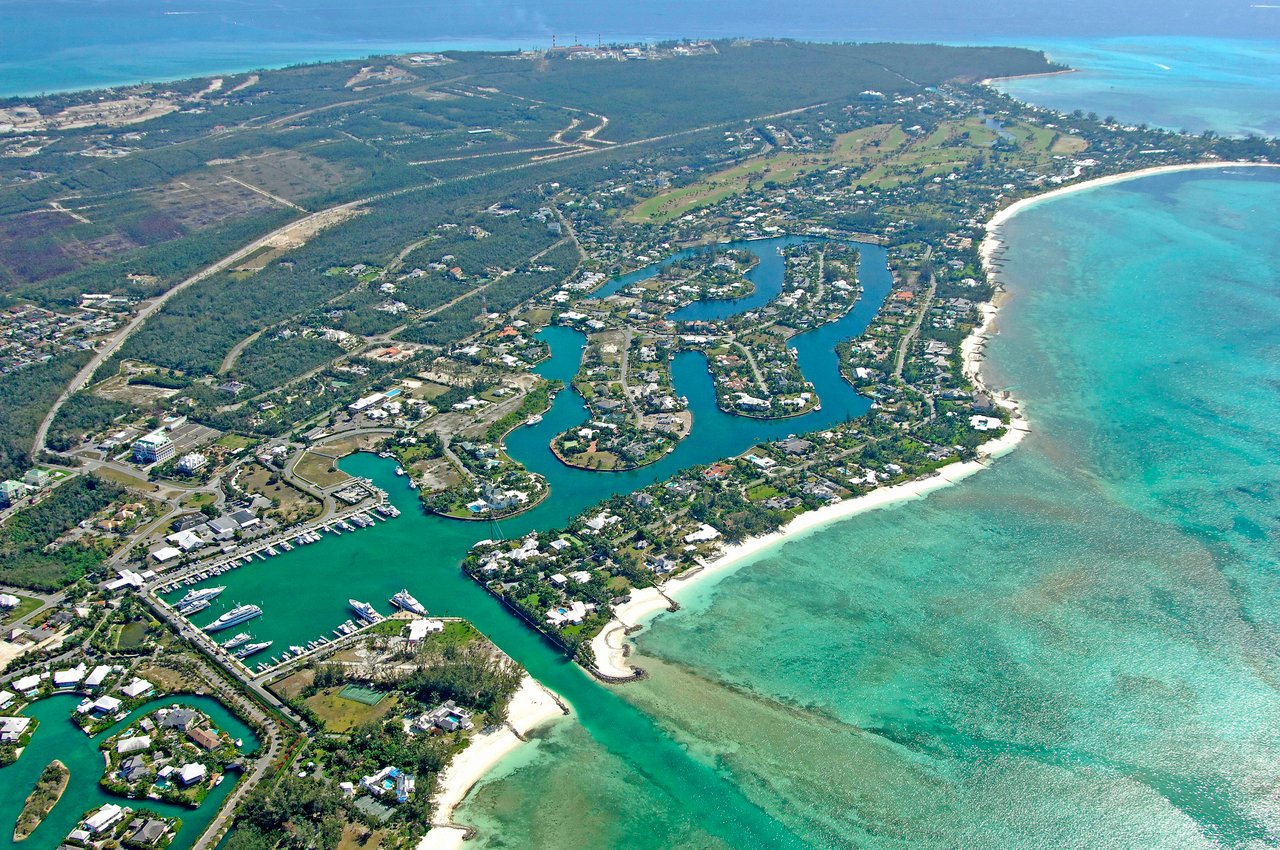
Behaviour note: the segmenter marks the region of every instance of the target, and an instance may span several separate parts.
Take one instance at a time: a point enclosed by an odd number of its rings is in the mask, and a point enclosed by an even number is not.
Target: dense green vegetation
[[[39,423],[77,372],[90,359],[87,353],[58,355],[45,362],[35,364],[0,377],[0,478],[10,478],[19,475],[29,467],[29,455]]]
[[[17,514],[0,527],[0,582],[40,590],[55,590],[73,582],[91,572],[109,554],[100,547],[73,540],[54,545],[64,535],[124,494],[124,487],[92,476],[80,476],[59,486],[42,502]]]

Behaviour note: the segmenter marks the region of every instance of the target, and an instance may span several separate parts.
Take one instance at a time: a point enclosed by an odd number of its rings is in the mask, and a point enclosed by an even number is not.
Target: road
[[[291,229],[320,222],[338,212],[349,211],[379,201],[414,192],[537,167],[545,163],[534,160],[441,181],[434,181],[380,193],[339,204],[299,218],[257,239],[197,272],[146,304],[132,319],[104,341],[57,399],[39,425],[32,445],[32,459],[38,458],[45,450],[48,431],[59,410],[74,393],[86,387],[98,369],[121,348],[124,343],[143,326],[149,317],[160,310],[174,297],[197,283],[233,266]],[[560,159],[582,157],[660,142],[731,126],[762,122],[801,113],[826,105],[819,103],[743,120],[726,121],[635,140],[597,149],[584,147],[573,150]]]

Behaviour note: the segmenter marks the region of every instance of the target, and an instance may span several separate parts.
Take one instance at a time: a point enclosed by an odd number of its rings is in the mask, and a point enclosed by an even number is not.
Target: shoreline
[[[1006,433],[977,447],[977,459],[945,466],[929,476],[874,490],[866,494],[799,515],[777,531],[730,546],[720,556],[691,572],[669,579],[659,588],[646,588],[633,594],[632,600],[615,609],[615,616],[592,641],[597,671],[617,680],[636,679],[636,670],[627,661],[630,651],[629,635],[669,605],[659,593],[674,597],[710,577],[724,575],[747,560],[778,544],[864,512],[884,508],[927,497],[931,493],[957,483],[987,467],[989,462],[1011,452],[1031,430],[1015,399],[1006,392],[997,394],[986,385],[981,375],[985,344],[996,329],[996,318],[1005,293],[999,282],[993,259],[1004,244],[997,231],[1007,221],[1035,205],[1060,196],[1166,173],[1239,167],[1280,167],[1280,164],[1233,161],[1210,161],[1178,165],[1158,166],[1096,178],[1023,198],[997,211],[985,224],[986,233],[978,249],[984,270],[997,289],[991,300],[978,306],[983,319],[961,343],[962,368],[976,389],[989,395],[995,404],[1013,414]]]
[[[568,714],[568,710],[553,693],[526,673],[508,708],[508,723],[487,733],[477,732],[467,747],[456,755],[439,778],[432,800],[434,807],[433,818],[429,831],[418,843],[416,850],[457,850],[473,833],[472,828],[453,822],[455,812],[474,786],[487,775],[508,755],[527,742],[527,734],[537,727]]]

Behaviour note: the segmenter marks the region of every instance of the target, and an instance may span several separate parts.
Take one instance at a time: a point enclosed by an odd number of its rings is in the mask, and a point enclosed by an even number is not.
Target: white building
[[[134,678],[130,684],[122,688],[121,692],[126,697],[132,699],[140,697],[152,690],[154,686],[145,679],[138,678]]]
[[[174,457],[176,453],[176,449],[170,438],[163,433],[163,428],[144,436],[133,444],[133,459],[139,463],[162,463]]]
[[[185,455],[179,459],[176,465],[178,471],[184,474],[192,474],[205,467],[208,463],[208,458],[202,454],[194,452]]]
[[[31,717],[0,717],[0,743],[16,743],[31,725]]]
[[[148,735],[141,735],[123,739],[117,742],[116,748],[117,754],[125,754],[147,750],[151,747],[151,737]]]
[[[83,822],[84,829],[93,834],[99,834],[109,829],[122,819],[131,809],[113,804],[106,804]]]
[[[202,763],[190,763],[181,767],[177,772],[178,778],[182,785],[187,786],[191,785],[204,779],[208,773],[207,768]]]
[[[694,544],[704,542],[708,542],[721,536],[721,533],[713,527],[707,524],[702,524],[699,529],[686,535],[683,539],[685,543]]]
[[[111,672],[111,667],[107,665],[99,665],[92,670],[85,679],[83,685],[88,688],[96,688],[102,685]]]

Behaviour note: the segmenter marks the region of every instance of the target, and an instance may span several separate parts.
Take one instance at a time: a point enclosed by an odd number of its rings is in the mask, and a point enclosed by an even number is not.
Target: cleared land
[[[1056,133],[1052,129],[1016,122],[991,125],[976,117],[959,122],[945,122],[928,135],[912,135],[897,124],[878,125],[839,135],[831,149],[825,153],[791,154],[775,151],[713,173],[697,181],[644,200],[632,208],[626,218],[632,222],[663,223],[768,183],[787,185],[813,173],[839,167],[849,168],[853,182],[870,190],[886,190],[909,181],[943,175],[988,161],[999,141],[1017,144],[1018,151],[1009,151],[1009,155],[1028,158],[1028,164],[1044,161],[1048,156],[1079,153],[1086,148],[1083,139]]]

